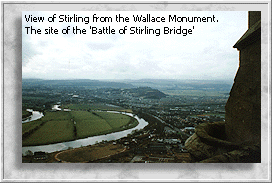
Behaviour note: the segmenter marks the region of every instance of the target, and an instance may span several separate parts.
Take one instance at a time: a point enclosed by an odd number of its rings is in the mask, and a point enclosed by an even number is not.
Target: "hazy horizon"
[[[24,78],[24,77],[21,79],[25,79],[28,80],[26,79],[32,80],[30,79],[37,80],[89,80],[106,81],[132,81],[149,80],[167,80],[172,81],[170,80],[177,81],[185,81],[189,80],[202,81],[220,81],[224,80],[225,81],[230,81],[234,79],[227,79],[229,78],[223,79],[165,79],[161,78],[163,79],[150,78],[134,79],[100,79],[78,78],[73,78],[57,79],[59,78],[51,79],[35,78]]]

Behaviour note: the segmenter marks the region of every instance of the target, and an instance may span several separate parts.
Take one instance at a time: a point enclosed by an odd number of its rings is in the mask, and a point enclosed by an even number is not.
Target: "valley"
[[[32,122],[23,123],[23,146],[32,146],[72,141],[98,135],[109,134],[135,127],[138,124],[136,119],[122,114],[111,114],[106,111],[129,112],[148,122],[148,125],[141,129],[132,131],[132,133],[119,139],[107,141],[98,141],[94,144],[90,144],[88,149],[96,147],[104,148],[109,145],[118,145],[121,152],[114,155],[92,159],[88,159],[83,162],[137,162],[135,157],[141,157],[138,162],[149,161],[162,161],[162,157],[167,162],[193,162],[194,160],[188,157],[184,144],[187,139],[193,134],[196,126],[202,123],[224,121],[225,115],[225,106],[231,86],[230,82],[206,81],[150,80],[96,81],[98,80],[41,80],[25,79],[23,83],[22,97],[23,101],[22,110],[31,109],[43,112],[45,116],[40,119]],[[54,157],[44,160],[34,160],[32,155],[31,162],[53,162],[58,160]],[[30,162],[29,155],[23,155],[23,161]],[[55,110],[51,108],[56,104],[60,105],[60,110]],[[75,156],[73,162],[82,158]],[[71,157],[67,151],[65,157]],[[48,152],[49,155],[55,152]]]

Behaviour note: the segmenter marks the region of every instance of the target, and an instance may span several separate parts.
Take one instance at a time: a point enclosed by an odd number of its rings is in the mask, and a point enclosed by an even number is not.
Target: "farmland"
[[[100,103],[96,103],[94,104],[67,104],[62,106],[62,108],[67,108],[73,110],[79,110],[88,111],[92,110],[105,111],[116,111],[127,112],[131,113],[133,111],[129,109],[125,109],[119,106],[109,105],[104,104]]]
[[[40,125],[41,125],[42,121],[40,120],[36,120],[35,122],[31,122],[25,123],[22,125],[22,132],[23,134],[31,130]]]
[[[59,142],[72,140],[74,139],[73,134],[73,125],[71,121],[70,120],[71,117],[69,113],[60,111],[58,112],[47,112],[45,116],[43,118],[36,121],[26,123],[22,124],[23,128],[23,136],[27,131],[31,130],[29,128],[37,127],[34,131],[24,138],[23,139],[23,146],[37,145],[50,144]]]
[[[24,80],[22,86],[22,116],[27,114],[26,109],[42,112],[44,116],[34,122],[23,123],[23,146],[33,146],[50,144],[60,142],[69,141],[121,131],[132,128],[138,124],[137,120],[131,117],[121,114],[121,112],[129,112],[148,122],[147,126],[140,130],[130,130],[133,132],[125,137],[109,141],[110,137],[105,140],[94,140],[95,144],[89,145],[82,147],[76,148],[71,144],[65,144],[68,150],[58,152],[48,153],[49,159],[38,160],[29,152],[24,151],[23,162],[61,162],[56,157],[67,162],[91,162],[95,163],[114,162],[134,162],[141,154],[144,155],[146,161],[155,161],[154,157],[159,156],[157,162],[161,162],[161,157],[166,157],[169,161],[168,153],[177,157],[174,162],[190,162],[191,160],[187,156],[184,147],[184,143],[194,132],[194,128],[201,123],[223,121],[225,117],[225,105],[229,96],[231,85],[228,81],[191,81],[169,80],[125,80],[122,86],[115,83],[86,80],[73,81],[59,80],[50,80],[46,81],[42,80]],[[151,149],[158,143],[163,143],[164,145],[159,146],[161,152],[166,154],[156,154],[156,148]],[[37,149],[25,147],[24,149]],[[152,157],[149,160],[146,155]],[[115,113],[109,111],[118,111]],[[186,156],[184,160],[184,152]]]
[[[138,124],[137,120],[131,117],[121,114],[109,113],[105,112],[71,111],[67,112],[59,111],[54,112],[46,112],[45,116],[39,120],[22,124],[23,140],[23,146],[29,146],[49,144],[68,141],[99,135],[110,133],[123,130],[137,126]]]

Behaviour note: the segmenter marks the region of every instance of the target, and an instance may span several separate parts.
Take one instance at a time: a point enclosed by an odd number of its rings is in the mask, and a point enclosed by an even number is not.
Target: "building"
[[[226,112],[225,117],[225,122],[204,123],[197,126],[193,135],[185,141],[185,146],[189,153],[194,157],[196,161],[206,163],[215,163],[219,162],[232,163],[261,163],[261,12],[248,12],[248,29],[244,35],[238,40],[234,46],[239,52],[239,67],[225,108]]]

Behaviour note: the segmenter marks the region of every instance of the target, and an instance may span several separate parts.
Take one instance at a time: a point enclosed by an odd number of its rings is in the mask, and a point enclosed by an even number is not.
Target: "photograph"
[[[22,163],[261,163],[261,11],[22,11]]]
[[[244,182],[271,182],[271,23],[271,1],[189,1],[41,1],[19,1],[1,1],[1,94],[1,121],[0,182]]]

